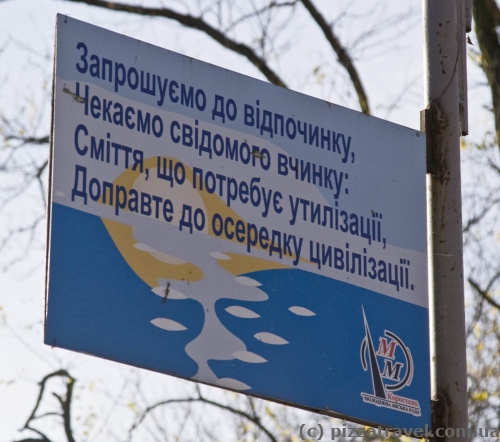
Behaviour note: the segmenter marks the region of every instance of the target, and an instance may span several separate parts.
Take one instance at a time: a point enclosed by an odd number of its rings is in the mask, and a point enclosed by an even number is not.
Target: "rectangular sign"
[[[430,376],[428,324],[425,174],[425,141],[422,133],[207,64],[61,15],[57,19],[47,274],[45,343],[367,424],[410,429],[430,424]]]

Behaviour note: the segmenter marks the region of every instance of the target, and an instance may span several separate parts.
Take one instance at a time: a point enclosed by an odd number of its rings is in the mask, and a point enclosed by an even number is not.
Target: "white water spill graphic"
[[[230,389],[240,391],[247,390],[251,389],[251,387],[244,383],[240,381],[234,379],[228,378],[222,378],[217,380],[216,384],[219,386]]]
[[[136,243],[135,245],[134,243],[134,248],[138,249],[139,250],[147,252],[153,251],[155,250],[151,247],[145,244],[140,243]]]
[[[159,260],[168,264],[177,265],[181,265],[186,263],[186,261],[175,256],[160,252],[149,246],[141,243],[138,243],[133,246],[139,250],[150,253],[153,257]]]
[[[150,321],[152,324],[159,328],[170,331],[183,331],[188,329],[181,324],[175,321],[165,318],[157,318]]]
[[[255,280],[251,278],[243,276],[240,276],[235,278],[235,281],[239,282],[240,284],[252,287],[257,287],[262,285],[262,284]]]
[[[289,342],[282,338],[274,334],[266,332],[261,332],[254,335],[255,338],[264,343],[274,345],[284,345],[289,343]]]
[[[217,237],[198,232],[191,235],[179,235],[178,228],[170,223],[163,226],[163,240],[158,240],[157,232],[145,225],[134,226],[134,238],[137,243],[135,247],[148,253],[165,263],[165,256],[175,255],[175,258],[199,268],[202,273],[202,279],[193,281],[177,280],[173,278],[158,278],[156,287],[151,290],[156,296],[164,298],[166,286],[170,283],[168,299],[190,299],[198,302],[203,310],[203,317],[199,334],[185,346],[185,352],[197,365],[197,371],[190,379],[239,391],[252,389],[248,385],[236,379],[226,378],[220,379],[210,366],[209,361],[228,361],[235,360],[234,354],[254,363],[263,363],[259,355],[251,356],[244,341],[227,329],[217,316],[215,306],[219,300],[224,299],[240,302],[263,302],[269,299],[268,295],[258,287],[262,284],[254,279],[242,276],[236,277],[219,265],[221,259],[230,257],[224,253],[218,252],[221,240]],[[180,331],[186,328],[181,324],[157,320],[166,318],[153,319],[153,325],[172,331]],[[229,313],[241,318],[253,318],[257,314],[251,310],[242,307],[235,310],[230,309]],[[240,245],[227,242],[225,253],[238,253]],[[210,256],[215,259],[205,259]]]
[[[267,362],[267,360],[256,354],[251,352],[245,351],[238,351],[232,354],[237,359],[244,362],[253,363],[263,363]]]
[[[227,255],[220,252],[214,252],[210,253],[210,256],[216,259],[221,260],[231,260],[232,258],[228,256]]]
[[[188,297],[182,293],[176,290],[169,287],[168,291],[168,295],[166,295],[166,287],[163,286],[154,287],[151,291],[157,295],[163,298],[169,299],[178,300],[188,299]]]
[[[288,309],[288,310],[297,315],[302,316],[314,316],[317,314],[306,308],[298,306],[293,306]]]
[[[225,309],[227,312],[234,316],[241,318],[250,319],[258,318],[261,316],[249,309],[239,306],[230,306]]]

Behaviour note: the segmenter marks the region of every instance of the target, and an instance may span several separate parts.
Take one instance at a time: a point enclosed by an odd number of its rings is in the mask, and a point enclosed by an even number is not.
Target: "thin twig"
[[[137,5],[131,5],[100,0],[65,0],[70,2],[82,3],[110,10],[133,13],[139,15],[154,17],[161,17],[174,20],[187,27],[201,31],[209,36],[226,48],[245,57],[260,70],[271,83],[285,88],[287,87],[283,80],[269,67],[264,58],[258,56],[252,48],[244,44],[237,42],[199,17],[195,17],[188,14],[182,14],[166,7],[158,8],[145,7]]]
[[[134,431],[142,422],[149,413],[160,406],[183,403],[204,403],[224,410],[242,417],[253,423],[266,434],[270,441],[274,442],[278,442],[278,441],[271,431],[264,426],[258,416],[254,417],[244,411],[207,399],[201,395],[201,392],[198,388],[198,397],[194,398],[172,399],[159,402],[149,407],[145,410],[134,424],[129,431],[130,432]]]
[[[495,280],[499,278],[500,277],[500,273],[499,273],[489,282],[488,287],[486,290],[481,289],[478,283],[475,281],[470,277],[468,279],[469,284],[475,289],[477,293],[489,303],[493,306],[500,310],[500,304],[493,299],[491,297],[488,293],[489,287],[490,289]]]
[[[292,0],[294,1],[284,2],[280,3],[275,1],[272,1],[267,5],[261,8],[250,13],[245,14],[240,17],[232,23],[226,28],[224,32],[227,33],[243,22],[251,18],[262,14],[267,11],[275,8],[288,7],[292,7],[297,4],[298,0]]]
[[[49,143],[50,139],[49,135],[41,137],[24,137],[16,135],[10,135],[5,137],[5,140],[9,141],[12,140],[16,140],[20,141],[24,144],[35,144],[40,145]]]
[[[334,33],[331,26],[328,24],[323,16],[313,4],[311,0],[302,0],[303,5],[309,12],[324,34],[327,40],[337,55],[339,63],[346,69],[357,94],[360,106],[363,113],[370,114],[370,110],[367,95],[365,91],[359,75],[350,56],[345,48],[343,47],[338,38]]]

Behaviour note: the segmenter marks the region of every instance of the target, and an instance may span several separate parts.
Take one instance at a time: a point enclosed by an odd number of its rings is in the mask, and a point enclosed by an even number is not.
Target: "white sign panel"
[[[361,422],[398,427],[422,427],[430,422],[430,408],[425,185],[425,141],[422,133],[256,80],[63,16],[58,16],[51,171],[46,343]]]

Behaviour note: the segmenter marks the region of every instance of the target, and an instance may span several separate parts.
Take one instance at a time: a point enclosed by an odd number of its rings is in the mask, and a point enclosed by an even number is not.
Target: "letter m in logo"
[[[396,347],[396,341],[392,340],[389,343],[388,340],[384,337],[380,337],[379,340],[380,342],[379,347],[376,354],[385,358],[394,359],[394,355]]]
[[[390,360],[385,360],[384,366],[384,370],[382,374],[382,377],[388,379],[400,381],[400,375],[403,364],[399,362],[393,365],[392,361]]]

